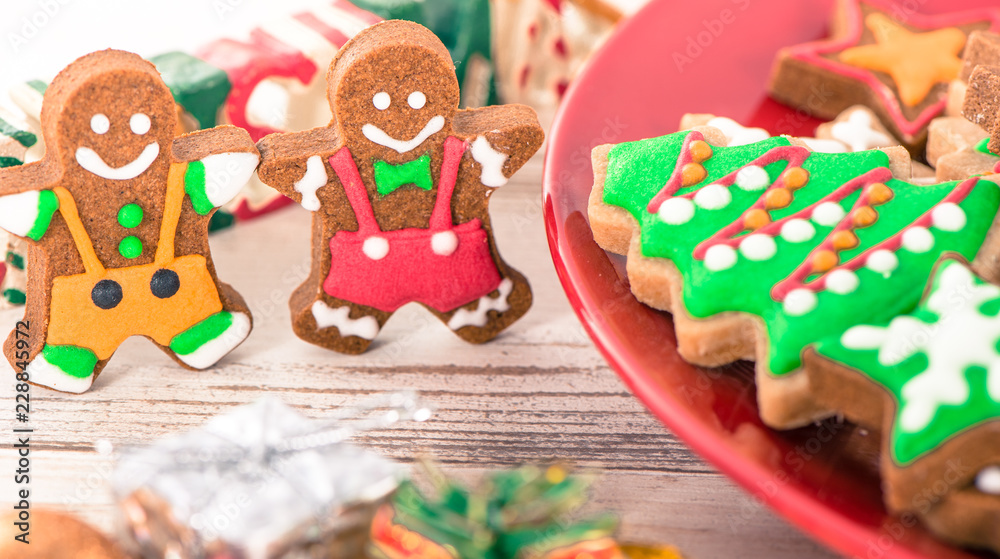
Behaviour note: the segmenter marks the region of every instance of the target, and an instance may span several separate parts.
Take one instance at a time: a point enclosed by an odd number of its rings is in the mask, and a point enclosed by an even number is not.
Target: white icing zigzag
[[[499,187],[507,184],[507,179],[503,172],[503,167],[509,157],[508,155],[495,150],[484,136],[478,136],[471,146],[471,152],[473,159],[479,163],[482,167],[481,176],[481,183],[488,187]]]
[[[312,312],[319,329],[337,327],[341,337],[354,336],[369,340],[373,340],[377,335],[380,329],[377,319],[371,316],[366,316],[356,319],[349,318],[350,306],[344,306],[334,309],[321,301],[316,301],[312,307]]]
[[[487,323],[489,311],[505,312],[510,309],[507,299],[513,289],[513,283],[510,279],[504,278],[498,287],[499,295],[495,300],[488,295],[481,297],[475,310],[459,309],[448,322],[448,327],[455,331],[466,326],[484,327]]]
[[[301,205],[307,210],[314,212],[320,210],[320,202],[316,194],[319,189],[327,184],[328,178],[324,164],[320,156],[314,155],[307,160],[307,168],[306,172],[302,178],[294,184],[294,189],[302,194]]]

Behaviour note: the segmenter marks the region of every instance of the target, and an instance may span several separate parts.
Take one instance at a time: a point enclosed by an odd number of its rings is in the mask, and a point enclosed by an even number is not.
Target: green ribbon
[[[402,186],[412,184],[419,188],[430,191],[433,187],[433,181],[431,173],[429,153],[409,162],[396,165],[380,160],[374,161],[374,176],[378,193],[383,196],[390,194]]]

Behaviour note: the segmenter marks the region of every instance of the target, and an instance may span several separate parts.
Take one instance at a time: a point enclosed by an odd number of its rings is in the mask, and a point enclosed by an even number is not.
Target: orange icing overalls
[[[107,360],[125,339],[134,335],[146,336],[164,346],[169,346],[173,337],[223,309],[216,284],[208,270],[205,256],[198,254],[175,257],[174,240],[183,202],[186,164],[172,164],[169,171],[165,206],[154,262],[149,264],[118,268],[106,269],[97,257],[93,244],[82,223],[72,194],[62,186],[54,189],[59,201],[59,210],[67,224],[86,271],[82,274],[54,277],[51,293],[50,315],[46,343],[52,345],[69,345],[93,350],[99,360]]]

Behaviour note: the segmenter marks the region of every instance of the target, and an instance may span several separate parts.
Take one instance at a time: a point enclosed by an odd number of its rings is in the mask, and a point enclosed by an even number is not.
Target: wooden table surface
[[[255,327],[248,340],[213,369],[200,372],[183,370],[144,339],[130,339],[118,352],[88,394],[68,395],[33,386],[31,393],[31,504],[69,510],[109,532],[115,527],[115,509],[108,489],[112,459],[95,451],[95,443],[103,438],[114,444],[139,444],[196,427],[212,416],[272,393],[311,417],[321,418],[331,409],[373,393],[404,388],[419,390],[437,412],[423,424],[407,424],[359,438],[359,442],[388,457],[409,463],[421,452],[437,458],[451,474],[472,480],[484,470],[558,458],[600,468],[604,473],[594,492],[594,506],[619,512],[623,521],[622,536],[629,541],[675,544],[690,558],[797,558],[834,556],[764,507],[694,455],[634,398],[588,339],[561,290],[547,249],[540,202],[541,162],[540,154],[495,195],[490,206],[500,248],[506,260],[530,278],[536,301],[530,312],[491,344],[469,346],[418,306],[406,307],[391,320],[368,354],[346,357],[302,342],[291,333],[287,298],[309,269],[309,214],[298,206],[213,236],[211,242],[219,276],[243,293],[254,314]],[[12,378],[0,384],[0,504],[15,497],[14,394]],[[21,310],[0,312],[0,329],[10,331]],[[2,375],[13,375],[4,360]]]

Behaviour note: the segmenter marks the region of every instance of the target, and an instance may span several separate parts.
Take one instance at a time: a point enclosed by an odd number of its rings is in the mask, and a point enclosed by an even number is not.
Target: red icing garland
[[[770,150],[750,163],[715,182],[721,186],[730,187],[735,181],[739,171],[746,167],[757,166],[763,167],[781,161],[788,161],[788,168],[801,166],[811,153],[807,148],[795,146],[781,146]],[[766,196],[769,191],[779,188],[784,188],[784,175],[782,174],[777,180],[762,193],[757,202],[741,215],[740,219],[728,225],[714,235],[697,246],[694,253],[695,258],[702,259],[709,248],[717,244],[727,244],[734,246],[744,239],[731,237],[745,230],[742,217],[748,212],[754,209],[764,209]],[[786,218],[758,230],[763,233],[773,229],[777,223],[781,223],[790,218]],[[692,192],[682,197],[693,198],[696,192]],[[838,196],[839,189],[830,196]],[[841,198],[848,193],[844,193]]]
[[[647,206],[648,213],[656,213],[662,203],[675,194],[682,186],[682,170],[685,164],[693,162],[693,157],[690,151],[690,145],[696,141],[704,141],[704,135],[697,131],[692,131],[685,137],[678,160],[670,177],[661,191],[656,194],[650,201]]]
[[[811,256],[820,250],[829,250],[832,245],[832,237],[836,232],[850,229],[852,213],[848,213],[822,244],[811,252],[804,262],[792,275],[775,286],[772,291],[772,297],[780,302],[793,290],[803,288],[816,292],[824,290],[829,273],[837,269],[858,270],[865,264],[872,253],[879,250],[897,251],[902,245],[903,232],[913,227],[929,227],[933,222],[932,213],[935,208],[946,203],[959,203],[965,199],[979,181],[979,177],[973,177],[962,182],[941,201],[909,225],[891,237],[875,245],[848,261],[824,273],[822,277],[808,284],[804,282],[811,274]],[[862,195],[854,206],[855,209],[867,205],[867,195]],[[871,171],[858,179],[867,177],[875,171]],[[875,179],[870,184],[888,179]]]

